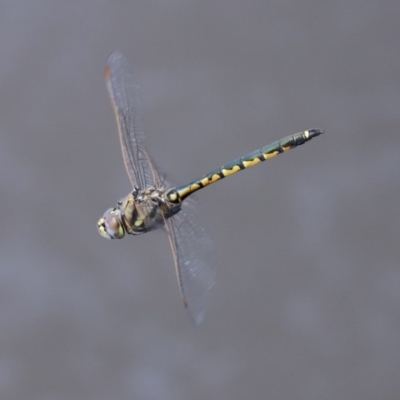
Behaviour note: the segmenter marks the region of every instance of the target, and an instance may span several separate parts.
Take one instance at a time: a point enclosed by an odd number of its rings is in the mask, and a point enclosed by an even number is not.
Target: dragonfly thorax
[[[104,237],[111,239],[119,239],[124,237],[125,233],[136,235],[150,231],[164,225],[164,219],[169,218],[180,210],[181,205],[181,201],[172,201],[168,195],[172,191],[170,190],[151,188],[144,190],[135,189],[125,197],[118,202],[117,207],[107,210],[99,221],[98,226],[99,233]]]

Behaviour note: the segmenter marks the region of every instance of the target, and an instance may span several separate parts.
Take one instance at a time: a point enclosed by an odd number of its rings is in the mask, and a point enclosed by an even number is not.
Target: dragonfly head
[[[98,221],[97,225],[100,235],[108,239],[122,239],[125,235],[125,230],[121,218],[121,211],[117,208],[109,208]]]

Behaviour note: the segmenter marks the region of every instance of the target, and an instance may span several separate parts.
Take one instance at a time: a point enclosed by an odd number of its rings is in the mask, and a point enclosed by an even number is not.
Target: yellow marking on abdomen
[[[176,197],[178,196],[174,193],[170,195],[170,200],[174,202],[175,201],[176,201],[178,197]]]
[[[253,166],[261,162],[261,160],[257,157],[252,160],[242,161],[243,164],[245,168],[248,168]]]
[[[221,177],[217,174],[215,174],[210,177],[206,177],[201,180],[202,185],[205,186],[206,186],[217,181],[221,179]]]
[[[265,159],[269,159],[274,157],[280,153],[277,151],[276,151],[272,153],[264,153],[263,155]]]
[[[222,169],[221,171],[222,173],[225,177],[235,173],[239,171],[240,171],[240,167],[237,165],[236,165],[231,168],[233,169]]]
[[[184,190],[179,191],[179,195],[181,199],[185,198],[186,197],[192,193],[200,189],[202,187],[198,184],[193,184],[189,186],[188,187],[183,189]]]

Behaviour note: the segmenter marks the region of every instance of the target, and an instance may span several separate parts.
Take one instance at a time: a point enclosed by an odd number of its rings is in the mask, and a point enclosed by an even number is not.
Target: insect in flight
[[[177,187],[171,187],[158,172],[145,147],[145,137],[141,126],[138,99],[138,90],[135,79],[128,71],[125,58],[117,51],[109,57],[105,72],[106,83],[111,99],[117,121],[119,136],[125,166],[133,188],[131,192],[117,203],[116,207],[108,209],[98,221],[98,231],[103,237],[111,239],[121,239],[127,234],[137,235],[162,227],[167,231],[175,265],[176,273],[184,304],[196,326],[202,321],[208,294],[215,281],[215,265],[212,259],[212,242],[202,224],[202,219],[197,212],[191,194],[221,179],[301,145],[324,132],[317,129],[307,130],[284,138],[233,161],[187,184]]]

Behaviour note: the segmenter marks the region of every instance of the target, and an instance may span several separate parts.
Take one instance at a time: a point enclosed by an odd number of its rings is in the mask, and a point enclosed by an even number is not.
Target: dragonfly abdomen
[[[315,129],[311,130],[308,130],[288,136],[284,138],[237,159],[219,168],[214,170],[203,176],[189,183],[189,184],[178,187],[175,192],[181,201],[191,194],[200,189],[238,172],[244,169],[252,167],[257,164],[305,143],[325,132],[322,130]]]

